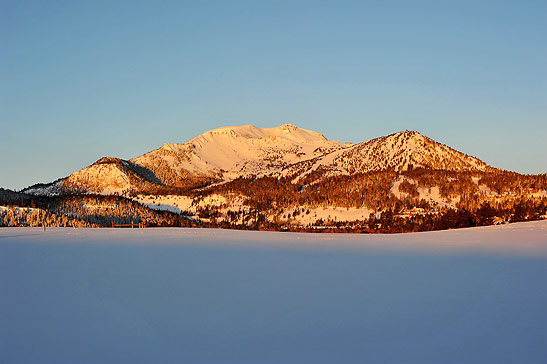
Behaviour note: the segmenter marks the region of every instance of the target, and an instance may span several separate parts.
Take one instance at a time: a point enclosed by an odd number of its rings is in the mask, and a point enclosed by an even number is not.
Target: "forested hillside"
[[[185,143],[166,143],[162,147],[129,160],[105,157],[83,169],[49,184],[34,185],[18,193],[5,191],[0,194],[0,225],[109,226],[127,224],[144,224],[148,226],[201,226],[246,229],[376,232],[419,231],[542,219],[547,215],[547,174],[525,175],[493,168],[477,158],[465,154],[416,132],[406,130],[356,144],[329,141],[322,134],[287,124],[274,128],[260,128],[250,125],[218,128],[202,134]],[[40,210],[17,209],[13,207],[33,207]]]

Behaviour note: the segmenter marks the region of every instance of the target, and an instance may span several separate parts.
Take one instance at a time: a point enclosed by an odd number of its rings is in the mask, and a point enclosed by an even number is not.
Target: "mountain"
[[[0,225],[34,224],[38,221],[32,216],[23,216],[12,206],[37,207],[52,214],[41,216],[41,223],[62,226],[110,226],[114,224],[144,224],[150,226],[189,226],[302,231],[398,232],[453,228],[547,218],[547,175],[523,175],[490,167],[482,161],[437,142],[415,131],[403,131],[356,144],[342,143],[329,140],[319,133],[288,124],[273,128],[260,128],[250,125],[218,128],[202,134],[184,143],[168,143],[157,149],[130,160],[106,157],[79,171],[51,183],[31,186],[20,193],[0,190]]]
[[[151,172],[147,169],[135,163],[117,158],[110,158],[106,157],[100,159],[92,165],[70,175],[63,183],[63,187],[73,190],[81,190],[87,192],[104,193],[125,191],[129,186],[141,190],[157,184],[161,184],[161,181]]]
[[[176,186],[186,186],[189,178],[205,180],[225,181],[234,179],[241,176],[259,176],[275,174],[296,163],[318,157],[348,147],[335,141],[329,141],[323,135],[313,131],[302,129],[289,124],[274,128],[261,128],[249,125],[218,128],[200,135],[183,144],[166,143],[160,148],[131,160],[134,163],[149,169],[165,184]]]
[[[50,184],[28,187],[24,192],[37,195],[52,195],[74,192],[109,194],[117,193],[121,194],[134,193],[153,194],[163,189],[175,188],[190,189],[233,180],[239,177],[258,178],[266,176],[289,177],[295,182],[302,178],[313,176],[320,178],[339,175],[349,175],[391,169],[397,171],[418,167],[456,171],[484,171],[490,168],[480,160],[466,155],[437,142],[414,131],[405,131],[378,138],[355,145],[329,140],[319,133],[287,124],[274,128],[261,128],[250,125],[224,127],[208,131],[182,144],[168,143],[157,149],[130,160],[115,158],[102,158],[90,166]]]
[[[103,157],[91,165],[66,177],[49,184],[41,184],[30,187],[24,190],[25,193],[36,195],[57,195],[67,193],[89,193],[112,194],[116,193],[121,194],[135,190],[146,190],[158,185],[161,185],[161,181],[150,171],[135,163],[117,158]]]
[[[361,143],[347,148],[341,149],[314,159],[295,164],[285,171],[284,175],[296,176],[295,181],[311,174],[327,177],[335,175],[346,175],[391,169],[397,171],[404,171],[418,167],[436,170],[461,171],[485,171],[493,168],[479,159],[468,156],[449,147],[433,140],[415,131],[407,130]]]

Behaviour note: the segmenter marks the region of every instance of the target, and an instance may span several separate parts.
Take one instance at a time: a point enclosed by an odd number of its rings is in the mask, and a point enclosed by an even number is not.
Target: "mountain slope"
[[[161,185],[161,181],[150,171],[132,162],[116,158],[103,157],[91,165],[64,178],[49,184],[32,186],[24,190],[25,193],[36,195],[55,195],[78,192],[110,194],[122,194],[132,192],[148,190]]]
[[[157,149],[129,161],[116,158],[103,158],[90,166],[48,185],[36,185],[23,191],[34,194],[52,195],[70,192],[82,192],[107,194],[118,193],[157,193],[162,189],[177,188],[190,189],[233,180],[239,177],[255,178],[267,176],[278,177],[289,177],[295,182],[303,178],[314,179],[339,175],[349,175],[389,169],[399,171],[419,167],[457,171],[485,171],[490,168],[484,162],[459,152],[413,131],[404,131],[358,144],[344,144],[326,139],[322,134],[287,124],[274,128],[261,128],[249,125],[218,128],[204,133],[183,144],[169,143]]]
[[[63,187],[72,190],[83,190],[87,192],[104,193],[120,193],[143,190],[161,184],[161,181],[150,171],[135,163],[117,158],[108,158],[106,157],[99,160],[90,166],[80,171],[73,173],[63,181]]]
[[[183,144],[165,144],[160,148],[131,160],[133,162],[151,170],[163,183],[175,186],[188,183],[188,178],[201,179],[211,179],[219,181],[229,180],[242,176],[261,176],[279,172],[284,168],[301,161],[308,160],[333,151],[344,149],[343,145],[335,141],[329,141],[322,135],[316,132],[303,129],[289,124],[274,128],[259,128],[251,125],[224,127],[209,131]]]
[[[309,161],[296,164],[284,171],[284,175],[293,176],[297,180],[311,174],[318,174],[322,176],[345,175],[390,169],[397,171],[407,170],[417,167],[455,171],[485,171],[491,168],[479,159],[468,156],[449,147],[433,140],[415,131],[404,131],[367,141],[342,150],[336,151]]]

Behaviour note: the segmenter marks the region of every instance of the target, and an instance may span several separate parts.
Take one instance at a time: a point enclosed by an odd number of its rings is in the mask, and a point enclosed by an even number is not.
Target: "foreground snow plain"
[[[0,361],[7,363],[434,363],[534,363],[547,362],[547,220],[491,227],[396,235],[305,234],[194,229],[74,229],[0,228]]]

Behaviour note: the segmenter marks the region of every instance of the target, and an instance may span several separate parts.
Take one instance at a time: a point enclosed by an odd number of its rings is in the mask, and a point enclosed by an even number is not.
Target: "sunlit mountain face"
[[[62,216],[81,219],[74,223],[80,226],[135,222],[158,226],[201,226],[254,229],[312,231],[392,232],[429,230],[541,219],[547,215],[547,175],[522,175],[490,167],[484,162],[433,140],[415,131],[404,131],[355,144],[331,141],[319,133],[286,124],[275,128],[261,128],[250,125],[224,127],[206,132],[184,143],[167,143],[159,148],[129,160],[106,157],[79,171],[51,183],[32,186],[16,197],[6,192],[7,203],[24,200],[27,205],[40,205],[56,215],[50,221],[64,221]],[[23,225],[27,222],[24,211],[19,215]],[[18,220],[10,217],[8,223],[16,224]]]

